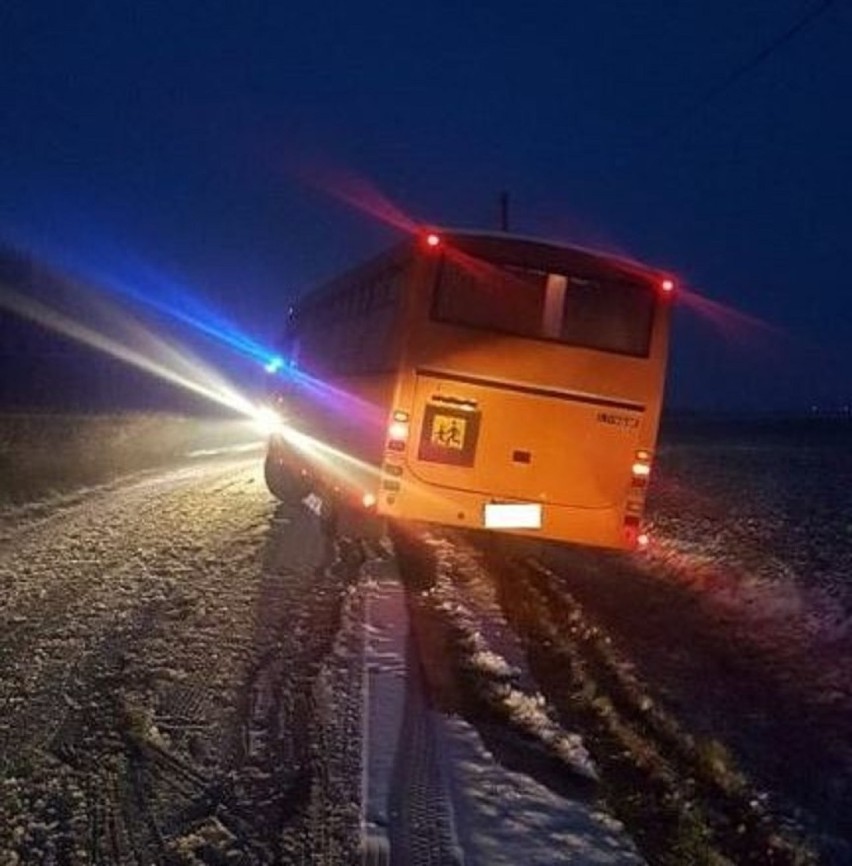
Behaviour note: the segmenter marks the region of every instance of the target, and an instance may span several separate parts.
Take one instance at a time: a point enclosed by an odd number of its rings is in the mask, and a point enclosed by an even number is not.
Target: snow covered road
[[[0,864],[288,863],[354,864],[364,853],[379,855],[377,863],[460,864],[510,862],[637,863],[641,861],[624,829],[587,800],[594,771],[586,766],[580,741],[552,726],[543,735],[553,737],[569,763],[577,758],[580,797],[541,783],[514,761],[510,770],[484,743],[482,732],[452,713],[443,713],[424,688],[424,662],[409,632],[405,584],[390,545],[367,545],[342,535],[330,536],[312,512],[275,504],[263,485],[257,455],[209,459],[0,512]],[[363,844],[372,821],[372,841],[388,839],[388,860],[381,860],[381,846]]]
[[[309,509],[278,506],[264,488],[258,455],[230,454],[139,475],[51,500],[0,509],[0,865],[356,863],[424,864],[559,863],[701,863],[807,863],[816,862],[795,844],[796,824],[779,827],[762,794],[764,759],[780,756],[800,795],[823,792],[832,809],[844,800],[845,710],[838,702],[795,719],[787,727],[755,673],[766,660],[767,640],[743,653],[743,619],[707,617],[703,605],[675,593],[659,563],[399,526],[382,545],[329,535]],[[800,686],[803,672],[787,649],[781,670]],[[738,767],[757,773],[757,788],[729,764],[728,745],[742,758]],[[814,693],[824,702],[828,667],[825,654]],[[825,863],[846,863],[840,838],[827,845],[837,854]],[[844,833],[841,811],[828,831]],[[532,553],[548,564],[531,568]]]
[[[328,862],[342,862],[354,845],[357,816],[335,785],[317,775],[312,747],[317,720],[315,686],[320,667],[337,634],[341,607],[353,570],[335,559],[337,549],[308,512],[275,506],[263,488],[256,459],[211,462],[93,491],[45,513],[35,510],[7,513],[0,527],[0,767],[0,863],[189,862],[196,856],[245,863],[289,862],[313,854],[320,843]],[[311,829],[323,825],[321,843]],[[346,737],[344,712],[337,724]]]

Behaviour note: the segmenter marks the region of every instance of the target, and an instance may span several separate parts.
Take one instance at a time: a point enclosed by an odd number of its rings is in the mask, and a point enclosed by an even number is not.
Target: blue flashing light
[[[108,292],[154,311],[229,349],[239,355],[252,360],[273,373],[284,371],[287,367],[285,360],[272,353],[270,346],[263,344],[238,327],[226,316],[186,286],[155,269],[125,250],[113,250],[100,238],[98,243],[90,242],[85,245],[99,250],[96,263],[86,256],[24,243],[19,245],[45,262],[73,275],[92,288]]]

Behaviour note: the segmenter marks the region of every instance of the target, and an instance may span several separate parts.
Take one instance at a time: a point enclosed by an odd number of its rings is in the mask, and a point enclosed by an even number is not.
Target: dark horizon
[[[185,390],[13,311],[0,308],[0,411],[24,412],[28,410],[70,412],[150,411],[183,412],[193,415],[218,414],[227,410]],[[713,407],[679,404],[670,399],[665,401],[663,409],[664,426],[666,420],[756,420],[767,419],[852,420],[852,405],[845,403],[778,408],[742,407]],[[206,340],[195,335],[194,350],[215,364],[251,397],[263,399],[265,376],[255,363],[233,357],[212,339]],[[11,251],[25,261],[27,255],[0,243],[0,284],[26,293],[27,282],[14,283],[9,267]],[[172,334],[178,344],[192,336],[184,331]],[[58,286],[65,282],[66,276],[54,271],[51,276]],[[39,263],[31,262],[42,275],[51,273]]]
[[[59,2],[11,2],[0,17],[0,140],[0,238],[97,285],[110,280],[207,308],[262,344],[273,342],[290,298],[392,244],[404,224],[421,223],[496,229],[500,224],[500,193],[509,190],[511,230],[629,256],[678,275],[696,302],[678,305],[667,393],[671,405],[718,411],[801,411],[852,403],[852,293],[846,283],[848,237],[852,236],[852,170],[847,159],[852,137],[847,88],[852,11],[847,4],[759,4],[571,10],[549,1],[523,9],[501,1],[479,9],[311,5],[209,4],[197,11],[153,2],[139,9],[98,2],[70,14]],[[213,361],[229,366],[228,354],[214,350]]]

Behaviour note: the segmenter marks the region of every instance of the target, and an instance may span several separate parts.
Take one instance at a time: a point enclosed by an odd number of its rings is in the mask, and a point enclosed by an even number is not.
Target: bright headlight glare
[[[265,436],[270,436],[276,434],[282,433],[285,428],[284,421],[276,411],[269,407],[261,407],[256,410],[254,418],[255,424],[258,430]]]

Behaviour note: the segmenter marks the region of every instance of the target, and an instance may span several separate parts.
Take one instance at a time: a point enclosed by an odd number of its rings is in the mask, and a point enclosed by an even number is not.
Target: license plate
[[[540,529],[542,525],[542,505],[535,503],[487,503],[484,509],[484,524],[486,528],[499,529]]]

